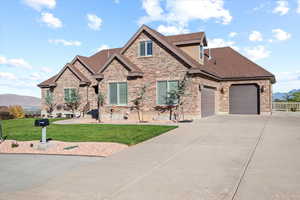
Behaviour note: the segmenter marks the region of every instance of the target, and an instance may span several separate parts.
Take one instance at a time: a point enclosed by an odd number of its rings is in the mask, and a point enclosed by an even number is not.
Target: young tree
[[[136,93],[136,97],[132,100],[133,106],[130,108],[133,110],[137,110],[139,122],[142,122],[143,120],[143,111],[144,103],[147,98],[145,94],[146,94],[146,91],[148,87],[149,86],[145,84],[145,85],[141,86],[143,87],[138,88],[138,91]]]
[[[54,104],[54,100],[53,93],[49,91],[48,93],[47,91],[47,94],[45,98],[45,103],[47,107],[47,109],[46,109],[48,114],[52,115],[53,110],[54,111],[56,104],[55,102]]]
[[[190,95],[188,94],[186,88],[187,90],[188,79],[186,74],[183,79],[178,82],[178,88],[170,91],[168,94],[167,100],[167,104],[170,112],[170,120],[171,118],[173,113],[175,112],[175,119],[178,121],[180,118],[180,113],[182,113],[182,117],[184,120],[184,115],[183,106],[185,102],[184,99],[184,97]]]
[[[79,107],[81,102],[80,100],[80,96],[78,90],[72,89],[70,92],[69,96],[66,96],[65,99],[65,106],[72,111],[73,115],[73,117],[75,117],[75,113]]]
[[[101,113],[102,109],[101,108],[104,104],[105,98],[104,94],[100,91],[99,90],[97,97],[98,114],[98,123],[102,122],[101,121],[101,117],[102,117]]]

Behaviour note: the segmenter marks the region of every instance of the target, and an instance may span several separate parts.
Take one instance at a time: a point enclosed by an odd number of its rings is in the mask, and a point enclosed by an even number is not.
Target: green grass
[[[149,139],[174,129],[178,126],[147,125],[118,125],[96,124],[85,124],[67,125],[51,124],[47,129],[47,138],[51,138],[55,140],[71,142],[114,142],[121,143],[129,145],[133,145]],[[3,128],[3,135],[10,139],[21,141],[39,140],[41,136],[41,127],[34,127],[34,119],[29,118],[26,119],[2,120]],[[50,119],[51,122],[58,120],[59,119]]]

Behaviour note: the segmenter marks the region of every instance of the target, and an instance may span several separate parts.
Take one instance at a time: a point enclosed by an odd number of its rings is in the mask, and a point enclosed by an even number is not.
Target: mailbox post
[[[42,137],[41,142],[42,144],[46,144],[47,143],[46,132],[46,128],[49,124],[49,120],[47,119],[39,119],[35,120],[35,126],[42,127]]]

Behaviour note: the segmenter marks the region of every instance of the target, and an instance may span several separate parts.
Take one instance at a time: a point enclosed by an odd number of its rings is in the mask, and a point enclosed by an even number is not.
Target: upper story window
[[[152,56],[153,54],[153,44],[151,40],[147,41],[140,41],[139,46],[139,56]]]
[[[125,82],[118,82],[116,83],[109,83],[109,104],[112,105],[127,105],[128,101],[128,94],[127,83]]]
[[[172,81],[158,81],[157,84],[157,104],[161,105],[176,104],[177,104],[177,100],[176,97],[172,96],[171,96],[173,91],[177,91],[178,89],[179,81],[175,80],[170,80]]]
[[[199,48],[199,58],[202,60],[204,57],[204,48],[202,44],[201,44]]]
[[[64,100],[67,101],[71,101],[75,98],[77,94],[76,93],[76,89],[74,88],[65,88],[64,91]]]

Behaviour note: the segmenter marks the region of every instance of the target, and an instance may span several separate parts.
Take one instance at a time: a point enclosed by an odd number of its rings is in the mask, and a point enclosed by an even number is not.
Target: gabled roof
[[[195,32],[197,33],[181,34],[177,35],[165,36],[166,39],[171,43],[175,45],[181,45],[188,44],[201,43],[203,40],[204,46],[207,46],[207,42],[206,37],[204,32]]]
[[[103,73],[105,70],[114,59],[116,59],[120,62],[126,67],[129,72],[129,74],[137,74],[142,75],[143,73],[141,69],[134,64],[128,59],[124,56],[123,56],[118,53],[114,53],[105,63],[99,70],[98,73],[99,74]]]
[[[42,88],[43,87],[49,87],[49,85],[55,83],[55,81],[54,81],[57,75],[55,75],[53,76],[39,84],[37,86]]]
[[[205,61],[203,66],[203,70],[215,74],[222,79],[225,80],[244,78],[259,78],[274,77],[274,75],[263,68],[242,55],[230,47],[223,47],[221,48],[214,48],[210,49],[211,53],[211,59],[209,59],[209,51],[205,49]]]
[[[121,48],[108,49],[102,50],[89,57],[81,56],[76,56],[73,60],[69,67],[78,78],[84,82],[91,82],[82,73],[72,66],[77,59],[96,77],[104,77],[101,73],[109,64],[114,59],[116,59],[122,63],[129,71],[131,75],[139,76],[143,74],[142,70],[123,55],[129,47],[143,31],[145,33],[158,42],[189,69],[189,73],[198,73],[219,81],[225,80],[259,78],[267,78],[275,81],[275,76],[229,47],[221,48],[215,48],[211,49],[212,59],[208,59],[208,51],[205,52],[205,59],[203,65],[194,59],[178,47],[178,46],[203,42],[206,47],[207,44],[206,37],[204,32],[199,32],[195,33],[165,36],[143,24],[139,29],[125,45]],[[48,86],[52,82],[58,79],[67,66],[60,72],[60,73],[38,85],[40,87]]]
[[[56,82],[64,72],[67,68],[68,69],[82,82],[86,83],[90,83],[90,80],[85,76],[75,67],[69,63],[67,63],[64,68],[60,71],[54,79],[54,82]]]
[[[79,56],[78,57],[95,73],[97,73],[100,69],[113,54],[116,53],[120,52],[121,48],[115,48],[113,49],[105,49],[100,51],[89,57]]]

